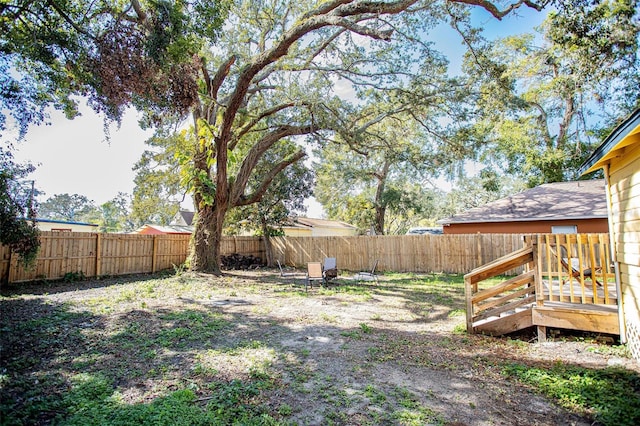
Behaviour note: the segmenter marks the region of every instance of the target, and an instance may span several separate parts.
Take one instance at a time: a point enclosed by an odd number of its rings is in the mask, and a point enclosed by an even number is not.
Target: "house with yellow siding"
[[[288,219],[287,223],[282,228],[285,235],[294,237],[305,236],[350,236],[358,234],[358,228],[345,222],[314,218],[296,217]],[[183,231],[190,234],[193,230],[192,226],[193,224],[194,212],[184,210],[180,210],[174,218],[169,227],[162,227],[154,225],[148,225],[141,233],[183,233],[175,231]],[[172,232],[156,232],[159,230],[167,231],[170,227],[175,230]]]
[[[352,236],[358,234],[358,228],[345,222],[313,218],[297,217],[298,218],[290,219],[288,224],[283,226],[282,228],[286,236],[298,237],[299,236]]]
[[[614,253],[616,276],[621,301],[619,306],[621,338],[626,341],[634,358],[640,360],[640,109],[637,109],[614,130],[582,165],[580,172],[586,174],[602,169],[606,182],[609,224],[611,243]]]

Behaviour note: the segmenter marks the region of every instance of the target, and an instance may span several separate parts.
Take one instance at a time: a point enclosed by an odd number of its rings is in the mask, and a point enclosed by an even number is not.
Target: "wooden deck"
[[[501,335],[536,326],[540,340],[545,340],[547,327],[616,334],[620,333],[618,313],[618,300],[613,272],[609,269],[608,239],[598,234],[587,236],[575,235],[550,237],[546,235],[531,236],[525,243],[525,247],[499,259],[475,269],[465,276],[465,286],[467,306],[467,332]],[[590,270],[564,270],[562,266],[566,260],[560,262],[551,255],[558,246],[568,253],[577,253],[579,266]],[[525,272],[488,288],[480,288],[485,280],[519,267],[524,267]],[[604,267],[599,265],[600,260],[606,262]]]

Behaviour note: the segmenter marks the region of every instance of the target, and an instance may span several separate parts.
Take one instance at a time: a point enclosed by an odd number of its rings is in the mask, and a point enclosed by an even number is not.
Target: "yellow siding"
[[[283,228],[286,237],[287,236],[296,237],[311,236],[312,234],[311,230],[309,229],[295,228]]]
[[[356,229],[342,228],[318,227],[314,227],[312,232],[312,236],[316,237],[325,236],[352,236],[356,235],[357,231]]]
[[[285,236],[294,237],[300,237],[311,236],[315,237],[334,236],[355,236],[357,233],[357,229],[330,227],[317,226],[312,228],[307,228],[285,227],[283,228]]]
[[[624,155],[612,159],[609,168],[609,180],[612,204],[611,208],[613,240],[615,244],[616,255],[620,266],[620,282],[622,294],[622,301],[629,346],[635,358],[640,359],[640,314],[638,305],[640,301],[640,142],[625,149]]]

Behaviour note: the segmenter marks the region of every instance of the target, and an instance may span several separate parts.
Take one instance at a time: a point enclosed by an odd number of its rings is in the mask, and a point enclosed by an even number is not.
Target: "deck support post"
[[[465,276],[464,280],[465,284],[466,313],[466,323],[467,333],[473,334],[473,308],[472,299],[474,292],[473,285],[470,278]],[[475,290],[477,291],[477,287]]]
[[[546,326],[537,326],[538,343],[542,343],[546,342]]]

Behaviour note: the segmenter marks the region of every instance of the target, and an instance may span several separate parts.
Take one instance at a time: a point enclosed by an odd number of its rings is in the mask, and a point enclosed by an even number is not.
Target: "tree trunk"
[[[375,217],[374,230],[379,235],[385,235],[384,229],[385,225],[386,204],[383,198],[386,184],[386,179],[388,175],[391,162],[386,158],[382,171],[376,175],[378,182],[374,201],[375,211]]]
[[[222,228],[225,212],[214,206],[206,206],[197,209],[194,233],[191,240],[190,267],[192,271],[221,275],[220,260],[220,248],[222,237]]]
[[[272,244],[270,236],[270,230],[266,222],[264,220],[262,223],[262,227],[264,242],[266,263],[268,267],[274,267],[273,257],[273,253]]]
[[[385,235],[384,231],[385,219],[385,215],[386,209],[383,205],[376,204],[375,209],[375,220],[374,229],[377,235]]]

